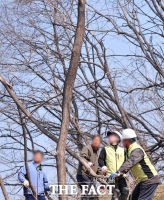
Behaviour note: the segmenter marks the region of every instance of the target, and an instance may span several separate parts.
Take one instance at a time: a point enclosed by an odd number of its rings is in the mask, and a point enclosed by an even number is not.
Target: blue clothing
[[[28,164],[29,176],[30,174],[31,181],[34,188],[37,194],[40,195],[44,194],[44,191],[50,191],[47,178],[45,174],[42,170],[40,166],[38,166],[38,164],[34,162],[32,162]],[[18,178],[21,183],[23,183],[26,179],[27,181],[27,177],[26,168],[27,167],[23,166],[18,173]],[[28,188],[24,187],[24,192],[25,196],[27,194],[32,194],[32,191],[29,186]]]
[[[118,176],[118,173],[116,172],[114,173],[112,173],[109,178],[112,179],[113,179]]]
[[[34,200],[34,197],[31,195],[25,195],[25,199],[28,200]],[[46,200],[45,197],[46,196],[38,196],[38,198],[36,199],[41,200]]]

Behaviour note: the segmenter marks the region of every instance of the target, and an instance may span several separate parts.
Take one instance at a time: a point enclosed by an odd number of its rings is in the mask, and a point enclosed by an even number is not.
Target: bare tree
[[[164,83],[163,76],[163,62],[164,58],[163,49],[163,3],[157,0],[131,1],[116,0],[110,1],[105,0],[88,2],[81,1],[49,0],[35,1],[23,1],[1,2],[0,33],[0,71],[1,75],[0,106],[0,120],[1,124],[0,131],[1,147],[0,154],[0,165],[3,166],[0,172],[4,178],[10,196],[14,198],[20,189],[16,176],[18,171],[24,162],[24,147],[27,139],[26,153],[28,162],[30,159],[29,154],[35,148],[41,148],[46,155],[45,165],[51,169],[53,176],[52,183],[57,181],[56,174],[59,182],[75,182],[75,177],[71,174],[76,174],[78,161],[84,162],[79,156],[80,148],[89,143],[93,134],[98,133],[104,137],[103,144],[105,144],[105,134],[108,129],[115,129],[121,132],[123,128],[131,127],[136,130],[140,144],[146,150],[163,180],[164,142],[164,118],[163,87]],[[26,141],[20,118],[21,111],[24,130],[26,134]]]

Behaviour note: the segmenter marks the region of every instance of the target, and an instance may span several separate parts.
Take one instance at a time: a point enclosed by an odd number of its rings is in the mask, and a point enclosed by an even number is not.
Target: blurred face
[[[101,139],[99,137],[95,137],[92,141],[92,146],[96,149],[98,149],[100,147],[101,143]]]
[[[108,138],[108,142],[113,145],[118,145],[119,141],[119,137],[115,134],[111,134]]]
[[[40,153],[36,153],[33,157],[34,162],[38,163],[39,165],[43,160],[43,155]]]
[[[127,148],[129,147],[131,143],[130,144],[129,140],[125,139],[123,140],[122,141],[123,145],[126,149]]]

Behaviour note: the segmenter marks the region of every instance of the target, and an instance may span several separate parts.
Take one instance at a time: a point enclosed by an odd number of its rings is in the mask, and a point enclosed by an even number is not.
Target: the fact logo
[[[112,189],[116,186],[112,185],[105,185],[107,186],[101,185],[96,186],[92,185],[90,186],[86,185],[82,185],[81,191],[80,195],[83,196],[87,194],[88,195],[92,195],[96,196],[103,195],[112,195]],[[50,185],[51,191],[52,191],[52,195],[62,196],[66,196],[70,195],[72,196],[79,195],[79,189],[77,185],[73,185],[69,184],[67,185]]]

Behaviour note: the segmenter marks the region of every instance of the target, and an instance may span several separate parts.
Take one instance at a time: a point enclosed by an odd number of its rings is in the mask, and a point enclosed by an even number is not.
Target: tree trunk
[[[70,119],[70,108],[72,100],[72,91],[73,89],[76,76],[80,57],[81,47],[82,49],[83,38],[85,30],[85,0],[79,0],[78,3],[78,16],[77,27],[75,37],[74,45],[71,58],[70,64],[66,78],[64,86],[63,96],[62,109],[62,123],[60,133],[59,141],[57,147],[57,165],[58,177],[58,181],[61,185],[66,183],[66,164],[65,157],[66,143]],[[69,199],[66,197],[61,197],[58,199],[63,200]]]

